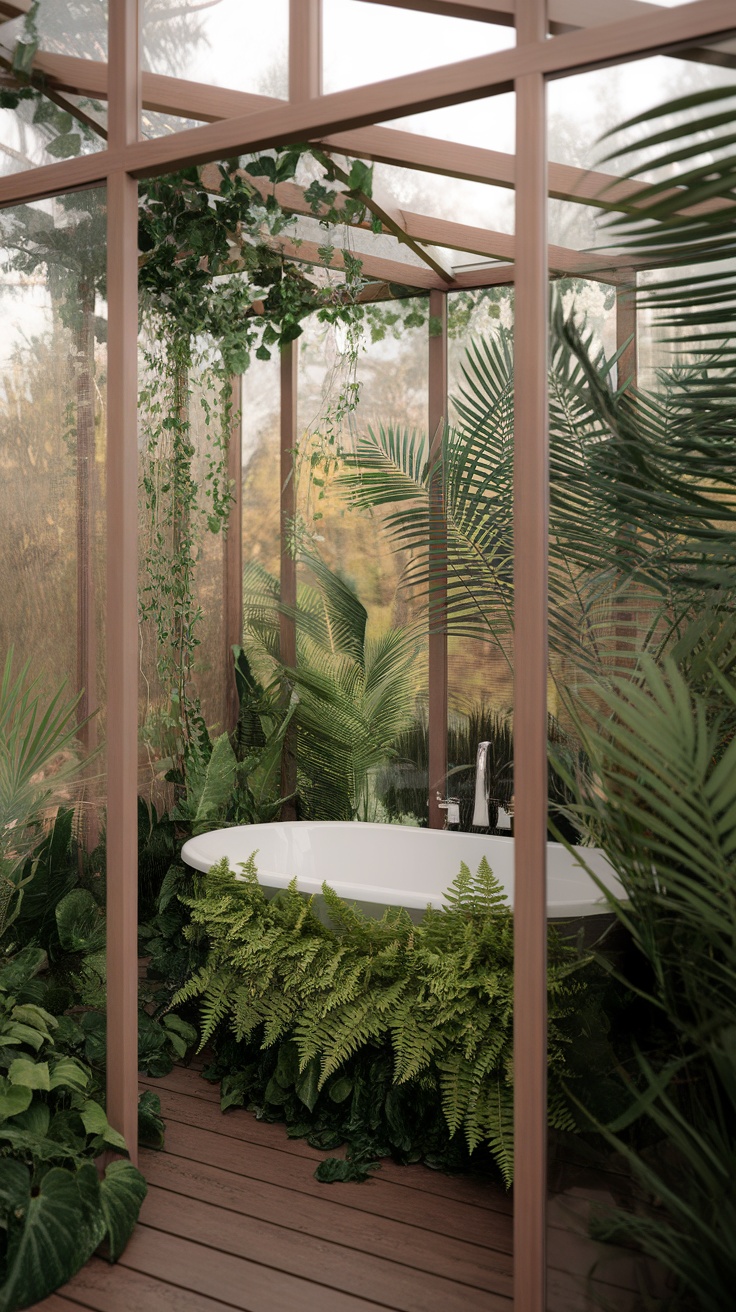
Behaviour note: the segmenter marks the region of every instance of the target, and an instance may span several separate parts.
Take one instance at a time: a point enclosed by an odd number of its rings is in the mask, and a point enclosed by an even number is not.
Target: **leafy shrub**
[[[359,1140],[362,1154],[396,1152],[405,1158],[427,1155],[458,1164],[462,1139],[467,1156],[482,1147],[489,1151],[508,1185],[513,1175],[513,921],[503,892],[484,859],[475,877],[464,865],[450,890],[447,910],[428,909],[418,927],[401,908],[389,908],[380,919],[367,918],[323,886],[324,899],[335,930],[322,924],[294,884],[269,900],[261,889],[252,857],[237,881],[225,859],[195,882],[193,895],[181,898],[192,913],[188,936],[206,935],[207,959],[174,998],[174,1003],[200,999],[202,1024],[201,1047],[213,1040],[220,1045],[216,1073],[230,1072],[222,1087],[223,1105],[248,1100],[283,1109],[289,1122],[303,1123],[310,1113],[309,1132]],[[563,1083],[575,1073],[566,1053],[577,1038],[606,1028],[595,994],[582,979],[590,962],[549,932],[549,1029],[550,1125],[572,1131],[577,1119]]]
[[[34,1304],[72,1276],[106,1238],[111,1261],[124,1250],[146,1192],[145,1180],[129,1161],[118,1160],[110,1164],[101,1180],[93,1160],[106,1150],[128,1153],[123,1138],[109,1125],[103,1106],[93,1096],[93,1073],[78,1057],[67,1055],[55,1039],[60,1030],[63,1038],[66,1026],[37,1003],[22,1000],[24,989],[45,959],[41,949],[28,948],[0,968],[0,1312],[8,1312]]]

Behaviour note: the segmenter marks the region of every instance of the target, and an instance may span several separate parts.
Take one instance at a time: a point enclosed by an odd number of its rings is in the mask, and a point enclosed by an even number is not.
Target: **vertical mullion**
[[[638,385],[637,316],[636,307],[636,272],[632,269],[630,273],[630,280],[617,288],[616,297],[616,349],[619,350],[628,342],[619,359],[617,367],[618,387],[628,380],[635,389]]]
[[[282,348],[280,359],[280,599],[283,608],[280,617],[280,655],[282,662],[293,668],[296,664],[296,624],[294,616],[297,597],[297,564],[293,549],[293,530],[296,511],[295,450],[297,442],[298,364],[298,342],[293,340]],[[289,730],[285,739],[281,768],[281,796],[290,796],[296,790],[296,773],[297,767],[293,729]],[[288,802],[281,809],[281,820],[292,820],[297,817],[293,802]]]
[[[445,795],[447,770],[448,674],[446,605],[447,597],[446,576],[447,538],[444,512],[442,446],[444,426],[447,419],[447,294],[440,290],[432,290],[429,296],[430,328],[428,350],[428,409],[431,471],[430,492],[429,560],[436,577],[429,601],[428,701],[429,801],[429,827],[438,829],[443,827],[445,814],[439,807],[437,794]]]
[[[137,609],[138,453],[137,441],[138,227],[137,181],[120,169],[113,169],[107,178],[108,346],[107,525],[107,739],[108,768],[107,837],[107,1110],[111,1124],[124,1135],[133,1162],[137,1155],[137,1023],[138,1001],[137,901],[138,644]],[[109,145],[112,150],[137,139],[140,97],[137,0],[111,0],[109,10]]]
[[[290,0],[289,13],[289,99],[293,101],[304,101],[315,98],[322,94],[322,0]]]
[[[515,823],[514,966],[514,1096],[515,1132],[514,1237],[514,1305],[517,1312],[546,1312],[547,1003],[546,962],[547,698],[547,578],[549,499],[547,387],[548,319],[546,116],[545,82],[541,74],[529,74],[516,79],[516,209],[514,499],[514,617],[515,641],[514,736]],[[517,44],[545,39],[546,32],[546,0],[516,0]]]
[[[230,733],[236,728],[239,716],[239,702],[233,664],[232,647],[241,645],[243,640],[242,457],[242,379],[239,375],[231,378],[231,413],[228,448],[228,477],[232,495],[223,547],[223,662],[225,727]]]

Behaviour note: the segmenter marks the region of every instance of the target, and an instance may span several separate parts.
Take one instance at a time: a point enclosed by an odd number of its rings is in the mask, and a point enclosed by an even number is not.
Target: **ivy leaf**
[[[348,190],[353,191],[359,191],[368,196],[372,196],[373,167],[360,160],[353,160],[348,179]]]
[[[12,66],[13,72],[25,75],[30,73],[35,55],[38,49],[38,40],[26,41],[22,40],[18,40],[15,47],[13,55]]]
[[[137,1221],[147,1190],[146,1181],[140,1172],[128,1161],[119,1160],[108,1165],[100,1187],[100,1202],[107,1230],[110,1262],[118,1260],[125,1248]]]
[[[264,176],[272,181],[276,182],[276,164],[274,159],[269,156],[262,156],[246,165],[246,172],[255,177],[260,177]]]
[[[62,135],[46,144],[46,152],[56,158],[64,159],[79,155],[81,147],[81,135],[77,133],[71,132]]]

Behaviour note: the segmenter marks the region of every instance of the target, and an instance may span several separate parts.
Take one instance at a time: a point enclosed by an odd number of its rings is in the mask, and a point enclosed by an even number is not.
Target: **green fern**
[[[300,1105],[311,1108],[326,1097],[349,1098],[355,1069],[369,1061],[381,1075],[372,1077],[381,1094],[394,1141],[410,1149],[412,1136],[394,1108],[395,1099],[414,1098],[435,1108],[448,1142],[463,1138],[469,1153],[487,1147],[507,1184],[511,1182],[513,1167],[513,917],[503,891],[485,859],[475,874],[464,864],[451,885],[445,910],[428,910],[419,926],[400,908],[388,908],[380,918],[367,917],[324,884],[323,897],[332,928],[318,920],[312,902],[297,891],[296,882],[269,898],[258,883],[254,854],[242,867],[237,880],[224,859],[195,883],[193,894],[183,899],[190,912],[192,932],[204,935],[209,949],[206,962],[174,997],[174,1005],[198,998],[201,1011],[201,1042],[222,1045],[227,1032],[251,1053],[289,1053],[269,1069],[262,1096],[267,1104],[283,1105],[293,1087]],[[581,972],[591,964],[549,934],[549,1039],[550,1123],[565,1130],[576,1123],[565,1083],[573,1078],[565,1057],[571,1042],[582,1033],[579,1016],[590,999]],[[345,1112],[352,1129],[378,1124],[380,1117],[369,1095]],[[228,1106],[234,1096],[228,1085]]]

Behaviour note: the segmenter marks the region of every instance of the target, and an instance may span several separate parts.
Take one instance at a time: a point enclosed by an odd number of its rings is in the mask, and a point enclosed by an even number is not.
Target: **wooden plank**
[[[219,1104],[210,1098],[195,1098],[181,1092],[160,1089],[157,1080],[141,1083],[160,1094],[164,1120],[208,1130],[247,1143],[252,1143],[306,1159],[315,1164],[324,1159],[325,1153],[309,1146],[304,1139],[289,1138],[284,1124],[258,1120],[251,1112],[236,1108],[220,1113]],[[385,1159],[381,1166],[381,1179],[406,1187],[509,1215],[512,1209],[511,1197],[501,1187],[469,1175],[453,1177],[420,1165],[402,1165]]]
[[[336,1242],[331,1232],[307,1235],[288,1227],[286,1215],[282,1223],[269,1221],[251,1215],[245,1223],[241,1214],[198,1199],[193,1199],[152,1186],[140,1212],[142,1223],[168,1234],[212,1247],[220,1253],[227,1253],[319,1285],[328,1278],[331,1291],[360,1296],[366,1290],[379,1305],[407,1312],[443,1312],[452,1305],[480,1311],[498,1308],[507,1312],[508,1297],[498,1297],[498,1291],[474,1288],[465,1281],[462,1285],[434,1273],[429,1275],[409,1265],[364,1252],[360,1247],[359,1222],[355,1226],[353,1243],[348,1247]],[[509,1288],[508,1276],[499,1280]],[[411,1240],[407,1229],[407,1247]]]
[[[175,1285],[181,1289],[218,1299],[243,1312],[283,1312],[287,1309],[297,1309],[301,1312],[378,1312],[382,1305],[374,1301],[331,1290],[328,1284],[315,1284],[248,1260],[170,1235],[139,1224],[120,1262],[121,1266]],[[330,1273],[323,1273],[328,1282]]]
[[[219,1106],[220,1098],[219,1085],[203,1078],[197,1073],[177,1065],[165,1076],[156,1078],[147,1076],[139,1075],[139,1083],[142,1088],[148,1088],[155,1092],[161,1093],[165,1090],[203,1099],[209,1102],[214,1102]]]
[[[481,1288],[511,1291],[511,1257],[507,1252],[447,1237],[439,1245],[433,1233],[418,1226],[356,1211],[342,1202],[339,1188],[312,1200],[305,1206],[303,1198],[284,1187],[251,1179],[246,1183],[235,1173],[204,1163],[197,1163],[165,1153],[143,1153],[143,1167],[149,1184],[226,1208],[245,1216],[254,1216],[306,1235],[329,1236],[332,1241],[347,1247],[359,1247],[362,1251]]]
[[[63,1296],[57,1294],[37,1305],[33,1312],[68,1312],[79,1307],[89,1308],[96,1312],[195,1312],[230,1312],[230,1305],[172,1283],[151,1277],[121,1265],[112,1266],[101,1258],[94,1257],[63,1288]],[[60,1306],[51,1302],[55,1298]]]
[[[344,1205],[367,1213],[401,1221],[444,1235],[505,1251],[509,1248],[512,1226],[510,1217],[481,1207],[454,1201],[450,1208],[446,1199],[406,1188],[378,1176],[363,1183],[344,1183],[334,1186],[319,1183],[313,1176],[313,1163],[308,1160],[253,1144],[243,1144],[239,1150],[233,1139],[213,1132],[169,1122],[166,1135],[166,1151],[195,1162],[208,1163],[247,1178],[278,1185],[311,1198],[337,1197]]]

